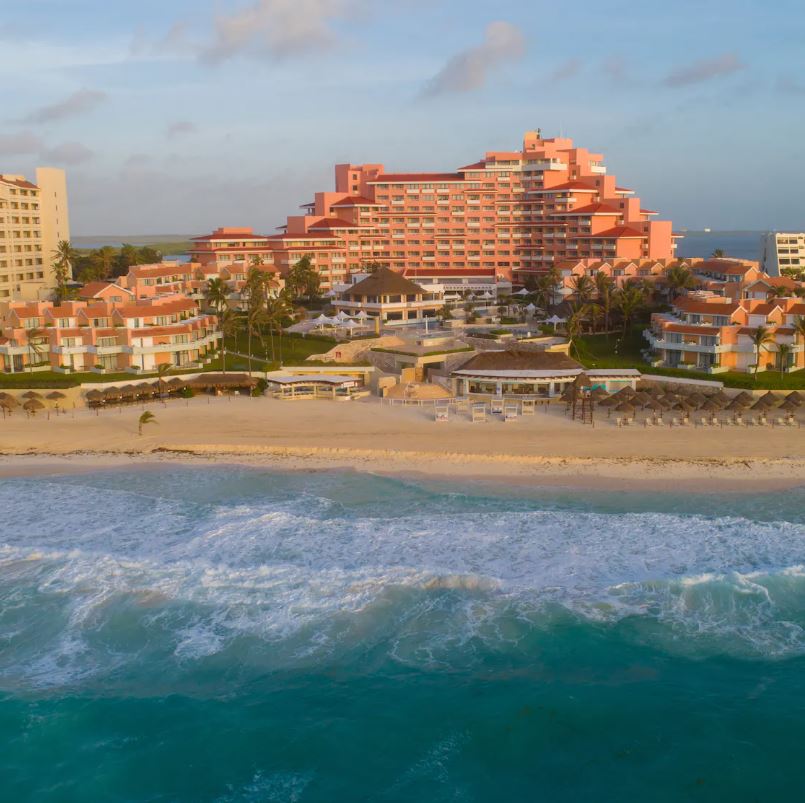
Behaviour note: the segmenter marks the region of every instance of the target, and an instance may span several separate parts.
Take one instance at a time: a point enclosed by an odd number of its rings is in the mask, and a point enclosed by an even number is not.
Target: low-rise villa
[[[177,367],[200,366],[217,345],[220,338],[215,315],[201,313],[195,301],[181,296],[166,296],[120,304],[104,301],[67,301],[58,306],[51,302],[0,302],[0,371],[11,373],[32,370],[116,372],[121,371],[154,371],[160,364],[171,364]]]
[[[332,304],[336,311],[352,316],[358,315],[362,312],[371,319],[390,325],[411,323],[435,318],[444,305],[443,292],[435,289],[430,292],[389,268],[378,268],[376,272],[369,274],[356,274],[352,276],[353,282],[336,288]]]
[[[653,356],[652,365],[717,373],[729,371],[753,372],[759,359],[758,371],[771,370],[793,371],[805,368],[805,347],[802,334],[797,332],[797,323],[805,314],[805,301],[797,298],[774,298],[770,300],[751,298],[736,300],[710,294],[697,293],[678,298],[673,302],[671,313],[653,313],[650,328],[644,332]],[[759,326],[767,330],[768,340],[759,347],[754,340]]]
[[[456,396],[505,396],[509,395],[544,398],[548,399],[558,397],[583,373],[588,377],[593,385],[602,387],[609,392],[615,392],[625,387],[635,388],[641,374],[635,369],[584,369],[581,364],[561,352],[538,350],[512,350],[488,351],[477,354],[459,368],[451,372],[451,385]]]

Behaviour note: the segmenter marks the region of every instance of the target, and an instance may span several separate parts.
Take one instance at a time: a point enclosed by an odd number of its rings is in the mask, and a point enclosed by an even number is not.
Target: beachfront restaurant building
[[[589,377],[592,387],[601,387],[611,393],[626,387],[635,388],[641,375],[637,369],[584,369],[582,365],[563,353],[538,350],[503,350],[481,352],[450,373],[453,392],[458,397],[495,397],[512,396],[550,399],[557,397],[583,372]]]
[[[351,316],[357,316],[362,313],[370,319],[389,325],[403,325],[436,318],[439,312],[444,306],[443,290],[439,287],[427,290],[396,272],[387,268],[378,268],[375,272],[364,277],[353,276],[353,284],[338,287],[332,304],[336,311]]]

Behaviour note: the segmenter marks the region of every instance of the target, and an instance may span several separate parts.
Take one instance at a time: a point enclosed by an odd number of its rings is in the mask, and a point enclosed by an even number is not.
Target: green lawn
[[[647,343],[642,334],[648,323],[640,323],[633,326],[623,342],[617,334],[603,335],[586,335],[578,340],[578,356],[585,367],[612,368],[635,368],[646,374],[674,377],[681,377],[723,382],[725,386],[746,389],[805,390],[805,370],[783,375],[775,371],[760,372],[755,380],[751,374],[732,372],[713,374],[692,371],[663,368],[654,368],[643,361],[641,350],[647,347]]]
[[[332,349],[337,343],[336,339],[318,336],[283,335],[281,340],[275,333],[273,359],[270,339],[266,338],[265,349],[259,338],[252,337],[251,352],[254,358],[253,364],[254,370],[273,370],[279,367],[281,355],[283,365],[294,365],[311,364],[306,362],[307,358],[312,355],[324,353]],[[240,330],[235,337],[227,337],[227,349],[242,354],[248,354],[248,339],[245,331]]]

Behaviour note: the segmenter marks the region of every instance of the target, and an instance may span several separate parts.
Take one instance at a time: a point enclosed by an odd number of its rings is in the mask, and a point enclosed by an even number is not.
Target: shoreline
[[[524,487],[541,485],[611,489],[650,489],[674,491],[713,489],[721,491],[774,490],[805,485],[805,433],[802,429],[768,428],[617,428],[606,418],[593,428],[570,420],[558,407],[507,423],[493,417],[481,425],[455,414],[448,422],[435,422],[432,410],[415,407],[390,407],[369,399],[349,404],[309,401],[294,403],[267,399],[203,397],[149,406],[157,418],[138,435],[138,418],[145,405],[102,412],[77,411],[44,419],[18,416],[0,421],[0,476],[37,472],[36,466],[48,465],[53,471],[161,464],[239,464],[286,471],[350,470],[385,475]]]
[[[593,490],[707,493],[763,493],[805,487],[805,462],[794,459],[735,460],[713,459],[627,458],[596,458],[496,455],[492,460],[488,454],[418,452],[385,450],[276,447],[250,447],[234,449],[230,446],[201,444],[193,447],[119,451],[101,450],[0,452],[0,479],[164,467],[169,464],[185,467],[223,466],[298,473],[346,471],[424,482],[469,484],[475,486],[509,487],[513,490],[560,488]]]

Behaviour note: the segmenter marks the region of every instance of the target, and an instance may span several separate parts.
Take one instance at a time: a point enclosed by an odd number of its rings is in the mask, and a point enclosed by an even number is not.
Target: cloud
[[[195,124],[189,121],[176,121],[168,126],[166,130],[166,136],[169,138],[180,136],[193,133],[197,130]]]
[[[506,62],[519,60],[525,52],[525,39],[522,33],[516,26],[504,21],[496,21],[489,24],[486,28],[484,40],[481,44],[471,47],[453,56],[445,65],[428,83],[422,94],[430,96],[451,93],[468,92],[484,86],[491,71]]]
[[[777,81],[776,88],[780,91],[788,94],[801,95],[805,95],[805,84],[794,77],[789,75],[790,76],[780,76]]]
[[[352,15],[365,5],[364,0],[258,0],[253,4],[231,14],[216,17],[213,41],[201,49],[201,59],[208,63],[219,63],[243,53],[279,59],[329,46],[338,38],[332,23]]]
[[[98,90],[82,89],[75,92],[63,101],[53,104],[44,106],[32,112],[24,118],[22,122],[38,124],[54,122],[91,111],[107,99],[106,93]]]
[[[52,148],[46,148],[41,151],[41,156],[47,161],[60,165],[73,166],[86,162],[94,157],[94,152],[81,143],[73,141],[63,143]]]
[[[614,83],[626,83],[629,79],[629,75],[625,59],[620,56],[613,56],[604,61],[602,68],[605,75]]]
[[[43,147],[43,143],[39,138],[29,131],[25,131],[16,134],[0,135],[0,155],[5,156],[13,156],[25,154],[30,154],[39,152]]]
[[[744,65],[734,53],[727,53],[712,59],[704,59],[682,67],[670,73],[663,82],[666,87],[676,88],[706,82],[715,78],[731,74],[744,69]]]
[[[560,83],[568,80],[578,75],[581,70],[582,64],[579,59],[573,58],[560,65],[549,76],[549,80],[554,83]]]

